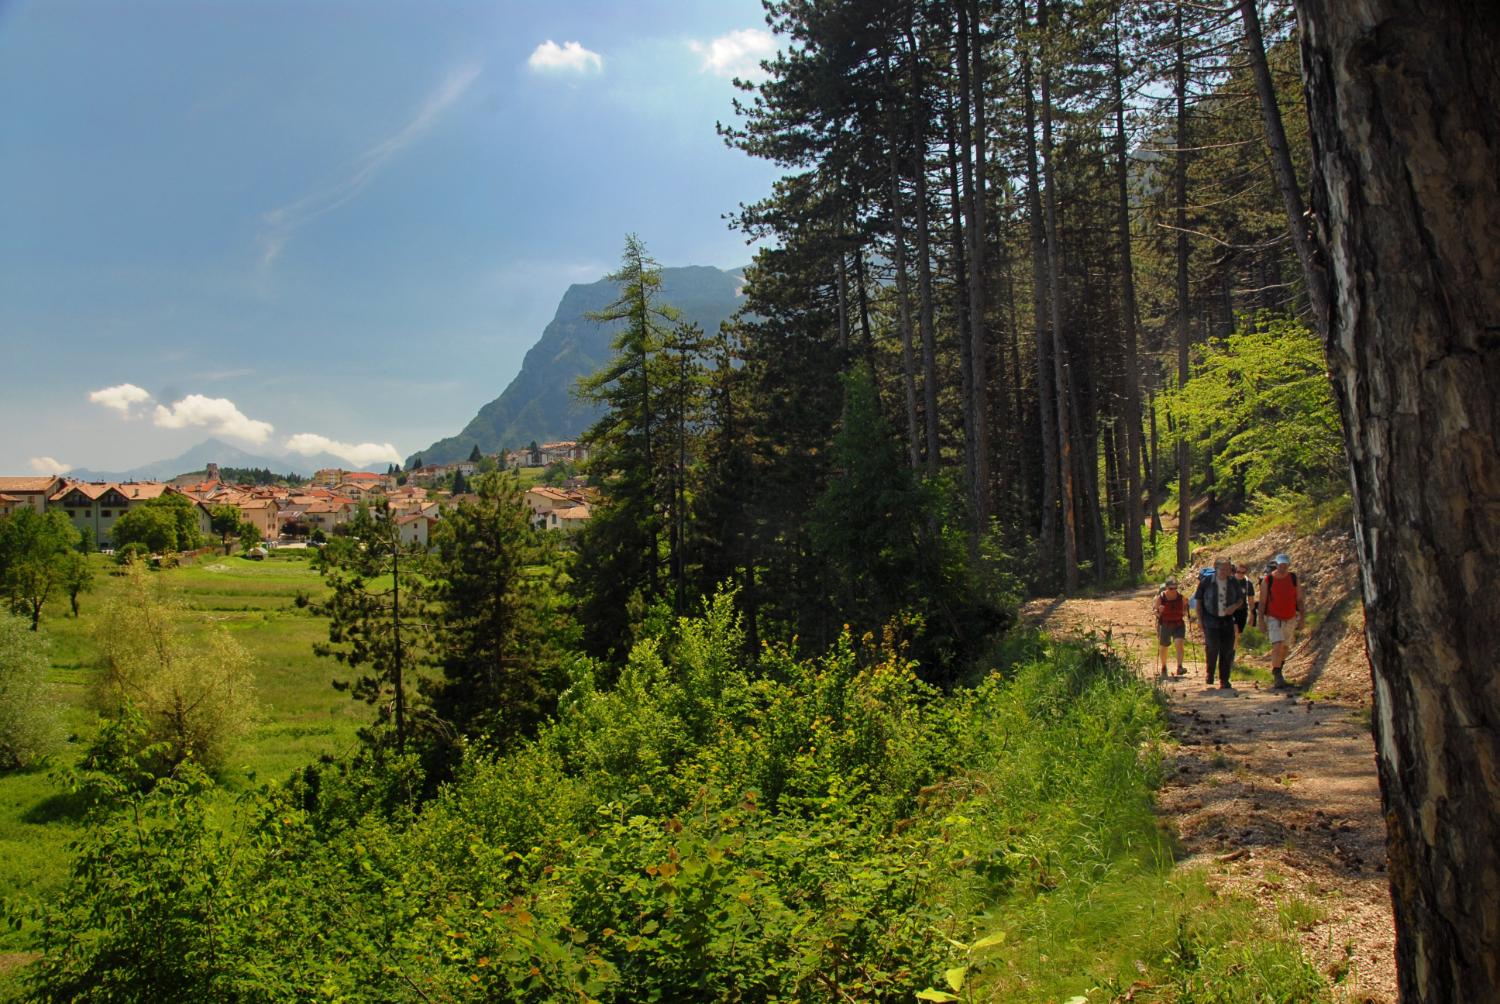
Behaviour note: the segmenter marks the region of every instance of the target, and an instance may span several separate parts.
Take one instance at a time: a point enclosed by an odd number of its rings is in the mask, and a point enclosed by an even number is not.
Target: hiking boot
[[[1222,683],[1218,685],[1218,689],[1222,691],[1226,691],[1235,689],[1228,683]]]
[[[1273,688],[1278,689],[1289,689],[1290,685],[1284,676],[1280,667],[1273,667]]]
[[[1162,665],[1159,671],[1159,675],[1164,678],[1168,675],[1168,669],[1166,665]]]
[[[1176,669],[1176,676],[1181,677],[1185,676],[1187,671],[1183,666],[1179,664]]]

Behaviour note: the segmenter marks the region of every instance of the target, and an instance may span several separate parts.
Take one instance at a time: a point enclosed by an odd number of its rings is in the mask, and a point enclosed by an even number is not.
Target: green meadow
[[[358,727],[372,717],[370,709],[331,687],[339,664],[313,655],[313,643],[326,639],[326,620],[297,605],[298,594],[317,599],[324,588],[310,561],[311,551],[283,549],[261,562],[236,556],[204,555],[180,567],[157,572],[185,604],[184,627],[191,632],[211,622],[225,627],[253,654],[258,704],[258,722],[219,780],[221,796],[228,800],[267,781],[277,780],[324,753],[352,747]],[[98,729],[96,628],[104,602],[125,583],[108,557],[98,554],[94,590],[81,598],[80,617],[72,618],[66,597],[54,597],[45,609],[41,629],[50,644],[51,679],[69,740],[47,764],[21,772],[0,774],[0,897],[13,902],[55,894],[66,882],[70,861],[69,843],[81,826],[83,806],[67,792],[64,770],[76,763]],[[0,932],[0,954],[26,951],[33,943],[33,933],[26,926]]]

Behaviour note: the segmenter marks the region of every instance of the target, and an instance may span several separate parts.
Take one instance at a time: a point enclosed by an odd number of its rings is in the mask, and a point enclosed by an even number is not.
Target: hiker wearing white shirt
[[[1217,666],[1218,686],[1220,690],[1230,690],[1230,676],[1234,658],[1237,629],[1235,619],[1236,613],[1246,606],[1246,588],[1232,575],[1232,564],[1226,557],[1215,560],[1213,575],[1201,579],[1194,597],[1196,609],[1202,623],[1206,661],[1206,683],[1213,686]]]

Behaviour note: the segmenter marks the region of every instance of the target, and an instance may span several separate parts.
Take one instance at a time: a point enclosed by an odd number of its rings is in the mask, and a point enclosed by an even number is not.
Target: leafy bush
[[[150,557],[151,552],[149,547],[144,543],[136,541],[124,545],[118,548],[115,553],[115,560],[116,564],[123,567],[147,561]]]
[[[46,642],[39,634],[30,630],[28,622],[23,618],[0,611],[0,769],[13,769],[28,766],[43,758],[56,747],[61,738],[59,706],[47,681],[48,663]]]
[[[1150,806],[1162,712],[1152,691],[1110,654],[1085,647],[1048,648],[1012,673],[946,698],[917,679],[907,661],[862,648],[850,636],[816,659],[778,648],[745,666],[732,596],[719,595],[694,617],[637,644],[613,689],[603,690],[582,667],[553,724],[507,754],[472,753],[436,797],[414,812],[412,760],[365,748],[354,763],[325,762],[242,805],[234,841],[208,822],[201,790],[178,780],[126,798],[122,812],[89,830],[69,892],[47,916],[46,955],[35,976],[39,999],[434,1000],[512,1001],[845,1000],[906,1002],[943,979],[987,999],[1039,999],[1032,987],[1129,986],[1139,959],[1196,994],[1214,974],[1232,988],[1260,986],[1261,967],[1297,962],[1296,948],[1209,928],[1202,901],[1177,895],[1176,914],[1198,924],[1184,942],[1175,923],[1134,925],[1119,958],[1104,960],[1083,935],[1125,901],[1157,904],[1172,860]],[[1308,1000],[1318,977],[1303,965],[1278,1000]],[[1192,975],[1173,951],[1195,944],[1200,975]]]

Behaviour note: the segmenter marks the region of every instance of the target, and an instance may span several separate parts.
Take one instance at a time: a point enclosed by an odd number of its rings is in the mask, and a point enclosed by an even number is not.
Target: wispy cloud
[[[234,369],[210,370],[197,372],[190,375],[190,379],[208,382],[217,382],[236,379],[254,375],[256,371],[252,368],[232,368]]]
[[[300,433],[289,437],[283,446],[286,450],[308,457],[320,453],[329,453],[359,468],[379,463],[401,463],[402,456],[391,443],[378,444],[372,443],[351,444],[338,441],[313,433]]]
[[[601,72],[603,65],[603,58],[599,53],[586,49],[578,41],[568,41],[560,45],[549,39],[537,46],[528,59],[528,66],[535,72],[587,74]]]
[[[153,397],[150,393],[133,384],[124,383],[91,392],[88,396],[89,401],[120,412],[122,416],[130,417],[133,406],[150,402]]]
[[[168,407],[157,405],[154,411],[153,423],[160,428],[177,429],[192,427],[206,427],[216,433],[240,439],[258,445],[265,443],[275,429],[270,423],[249,418],[226,398],[211,398],[198,394],[190,394]]]
[[[690,49],[702,57],[701,71],[725,78],[737,78],[752,80],[764,78],[766,74],[760,65],[761,60],[773,58],[777,49],[775,37],[768,32],[758,29],[740,29],[705,42],[695,40],[688,42]]]
[[[73,469],[72,465],[67,464],[49,456],[31,457],[28,461],[29,468],[41,475],[63,474]]]
[[[372,147],[355,159],[348,174],[333,184],[266,213],[263,218],[265,226],[258,238],[262,264],[267,267],[275,262],[294,233],[312,221],[348,203],[360,194],[388,160],[409,146],[445,112],[468,92],[482,72],[482,67],[476,64],[462,67],[455,71],[427,97],[415,115],[393,134]]]

